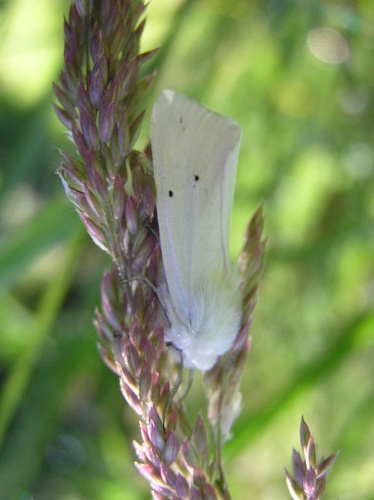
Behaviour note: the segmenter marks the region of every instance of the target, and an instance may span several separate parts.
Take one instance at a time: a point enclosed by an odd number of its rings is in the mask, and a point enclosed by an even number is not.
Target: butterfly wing
[[[174,310],[181,323],[193,325],[198,321],[196,309],[209,308],[209,304],[196,305],[196,301],[204,301],[217,294],[232,281],[228,250],[229,230],[236,176],[236,170],[241,133],[240,127],[231,119],[208,110],[181,94],[166,89],[160,96],[154,106],[151,121],[151,138],[154,170],[157,194],[157,208],[162,254],[168,288]]]

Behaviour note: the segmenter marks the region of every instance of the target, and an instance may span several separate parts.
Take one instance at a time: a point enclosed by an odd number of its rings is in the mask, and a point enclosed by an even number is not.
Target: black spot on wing
[[[198,182],[200,178],[199,175],[195,174],[194,175],[193,177],[195,182],[194,181],[193,187],[196,187],[196,183]]]
[[[183,124],[184,122],[183,117],[182,115],[179,119],[179,124],[182,125],[181,128],[182,131],[184,132],[186,129],[185,125]]]
[[[173,197],[173,193],[174,194],[172,190],[169,190],[168,195],[169,193],[169,197]]]

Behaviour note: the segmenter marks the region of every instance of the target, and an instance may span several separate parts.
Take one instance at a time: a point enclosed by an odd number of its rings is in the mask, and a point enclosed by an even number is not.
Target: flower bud
[[[54,93],[58,99],[62,106],[63,107],[58,109],[62,109],[72,120],[76,115],[76,112],[74,106],[71,101],[71,99],[63,89],[56,84],[54,82],[53,87],[53,89]],[[57,107],[59,106],[54,105]]]
[[[166,462],[162,462],[160,468],[160,474],[162,479],[166,484],[170,486],[172,491],[176,490],[175,489],[176,482],[177,476],[170,466],[164,463]]]
[[[192,466],[191,467],[197,468],[201,465],[200,464],[199,456],[197,451],[190,441],[186,440],[184,440],[182,448],[184,457],[188,465]]]
[[[131,408],[140,416],[142,415],[143,411],[142,406],[139,401],[138,397],[136,395],[131,389],[129,386],[128,387],[121,377],[120,382],[120,386],[122,394]]]
[[[98,110],[100,105],[102,95],[106,86],[108,79],[108,66],[107,61],[105,56],[102,56],[94,65],[92,72],[91,80],[89,90],[90,99],[93,105]]]
[[[135,245],[133,251],[134,254],[133,259],[133,266],[135,270],[140,270],[147,262],[153,251],[155,247],[155,242],[153,237],[150,237],[144,230],[144,239],[142,238],[138,240],[136,238]]]
[[[194,427],[192,436],[192,440],[196,448],[201,455],[204,455],[207,451],[207,434],[205,426],[202,418],[200,414],[197,419]]]
[[[74,141],[77,147],[79,153],[82,158],[85,159],[88,157],[88,151],[89,151],[83,135],[73,123],[72,125],[72,132]]]
[[[123,158],[121,154],[118,139],[118,129],[116,125],[115,124],[111,138],[110,142],[110,146],[112,162],[117,171],[118,167],[122,164]],[[115,175],[115,172],[113,172],[112,175]]]
[[[164,458],[165,462],[169,465],[173,463],[176,459],[178,455],[180,447],[180,443],[178,438],[176,434],[172,431],[168,436],[167,438],[165,447],[164,452]]]
[[[142,199],[142,203],[145,212],[148,217],[151,218],[154,212],[156,204],[156,190],[153,177],[147,174],[144,177],[144,182]]]
[[[137,377],[139,376],[141,368],[141,360],[139,354],[137,350],[133,344],[129,344],[126,354],[129,367],[129,368],[133,374]]]
[[[112,137],[113,131],[115,124],[115,102],[113,101],[107,103],[103,100],[100,105],[99,116],[99,132],[101,141],[108,143]]]
[[[144,180],[144,173],[143,169],[139,164],[134,162],[134,164],[132,186],[135,198],[139,201],[141,199],[143,194]]]
[[[85,141],[87,145],[92,151],[96,151],[100,149],[100,144],[96,124],[94,118],[85,110],[87,109],[82,109],[80,115],[81,121],[82,131]]]
[[[74,2],[76,9],[78,13],[81,17],[85,17],[87,13],[86,10],[86,0],[74,0]]]
[[[179,472],[176,481],[176,490],[179,497],[184,498],[190,498],[189,490],[189,486],[187,481]]]
[[[126,223],[128,230],[129,231],[131,235],[135,235],[137,233],[138,229],[138,216],[136,207],[136,203],[133,197],[130,197],[127,199],[125,211],[126,217]]]
[[[71,130],[72,124],[71,119],[71,115],[68,113],[63,109],[54,103],[53,102],[53,106],[56,113],[58,117],[61,122],[67,129]]]
[[[118,175],[116,175],[113,186],[112,197],[112,201],[114,213],[113,214],[116,220],[121,220],[125,209],[125,192],[122,178]]]
[[[118,141],[119,149],[120,153],[123,157],[128,155],[130,150],[130,133],[127,115],[128,114],[124,111],[121,117],[118,128]]]
[[[150,366],[148,362],[144,360],[142,364],[142,366],[139,378],[139,395],[140,401],[147,402],[145,401],[149,400],[149,396],[151,388],[152,380],[152,376]]]
[[[160,430],[156,424],[152,419],[147,427],[149,437],[153,445],[159,452],[163,452],[165,446],[165,442],[163,430]]]
[[[91,237],[95,244],[108,253],[108,249],[106,245],[106,240],[100,228],[84,213],[77,211],[82,221],[85,226],[87,231]]]

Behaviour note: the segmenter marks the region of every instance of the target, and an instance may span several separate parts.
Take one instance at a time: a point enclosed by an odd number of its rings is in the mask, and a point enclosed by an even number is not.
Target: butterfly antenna
[[[157,297],[158,295],[158,291],[156,287],[154,286],[148,278],[140,276],[136,277],[133,277],[121,280],[124,285],[133,281],[143,281],[153,290]]]
[[[158,290],[151,282],[148,278],[140,276],[141,277],[134,277],[122,280],[122,283],[125,284],[129,283],[133,281],[142,281],[146,283],[153,291],[154,292],[159,303],[170,325],[170,321],[167,312],[167,310],[161,298],[160,297]]]

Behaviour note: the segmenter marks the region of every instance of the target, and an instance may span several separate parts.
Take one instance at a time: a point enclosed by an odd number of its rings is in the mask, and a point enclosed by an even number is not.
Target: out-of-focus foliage
[[[372,445],[374,434],[373,304],[374,300],[374,4],[366,1],[208,0],[192,1],[152,0],[143,50],[163,46],[153,63],[159,72],[153,98],[164,86],[180,90],[218,112],[232,116],[244,128],[232,229],[232,258],[240,249],[245,224],[256,206],[262,202],[266,216],[267,258],[253,329],[253,344],[243,382],[244,408],[225,453],[233,499],[287,500],[283,466],[290,467],[291,450],[298,445],[298,428],[302,413],[312,430],[322,455],[342,450],[329,474],[325,498],[370,499],[374,490]],[[134,470],[131,440],[138,436],[137,422],[121,397],[116,377],[104,366],[95,348],[95,333],[91,323],[94,307],[98,304],[101,273],[110,261],[88,240],[54,173],[59,161],[58,145],[71,149],[51,108],[51,79],[56,78],[62,62],[62,16],[68,5],[66,1],[3,0],[0,4],[0,294],[0,359],[2,390],[0,398],[0,498],[13,498],[132,499],[149,498],[147,486]],[[198,402],[203,395],[196,385],[190,398]],[[144,146],[148,133],[146,124],[140,141]]]

